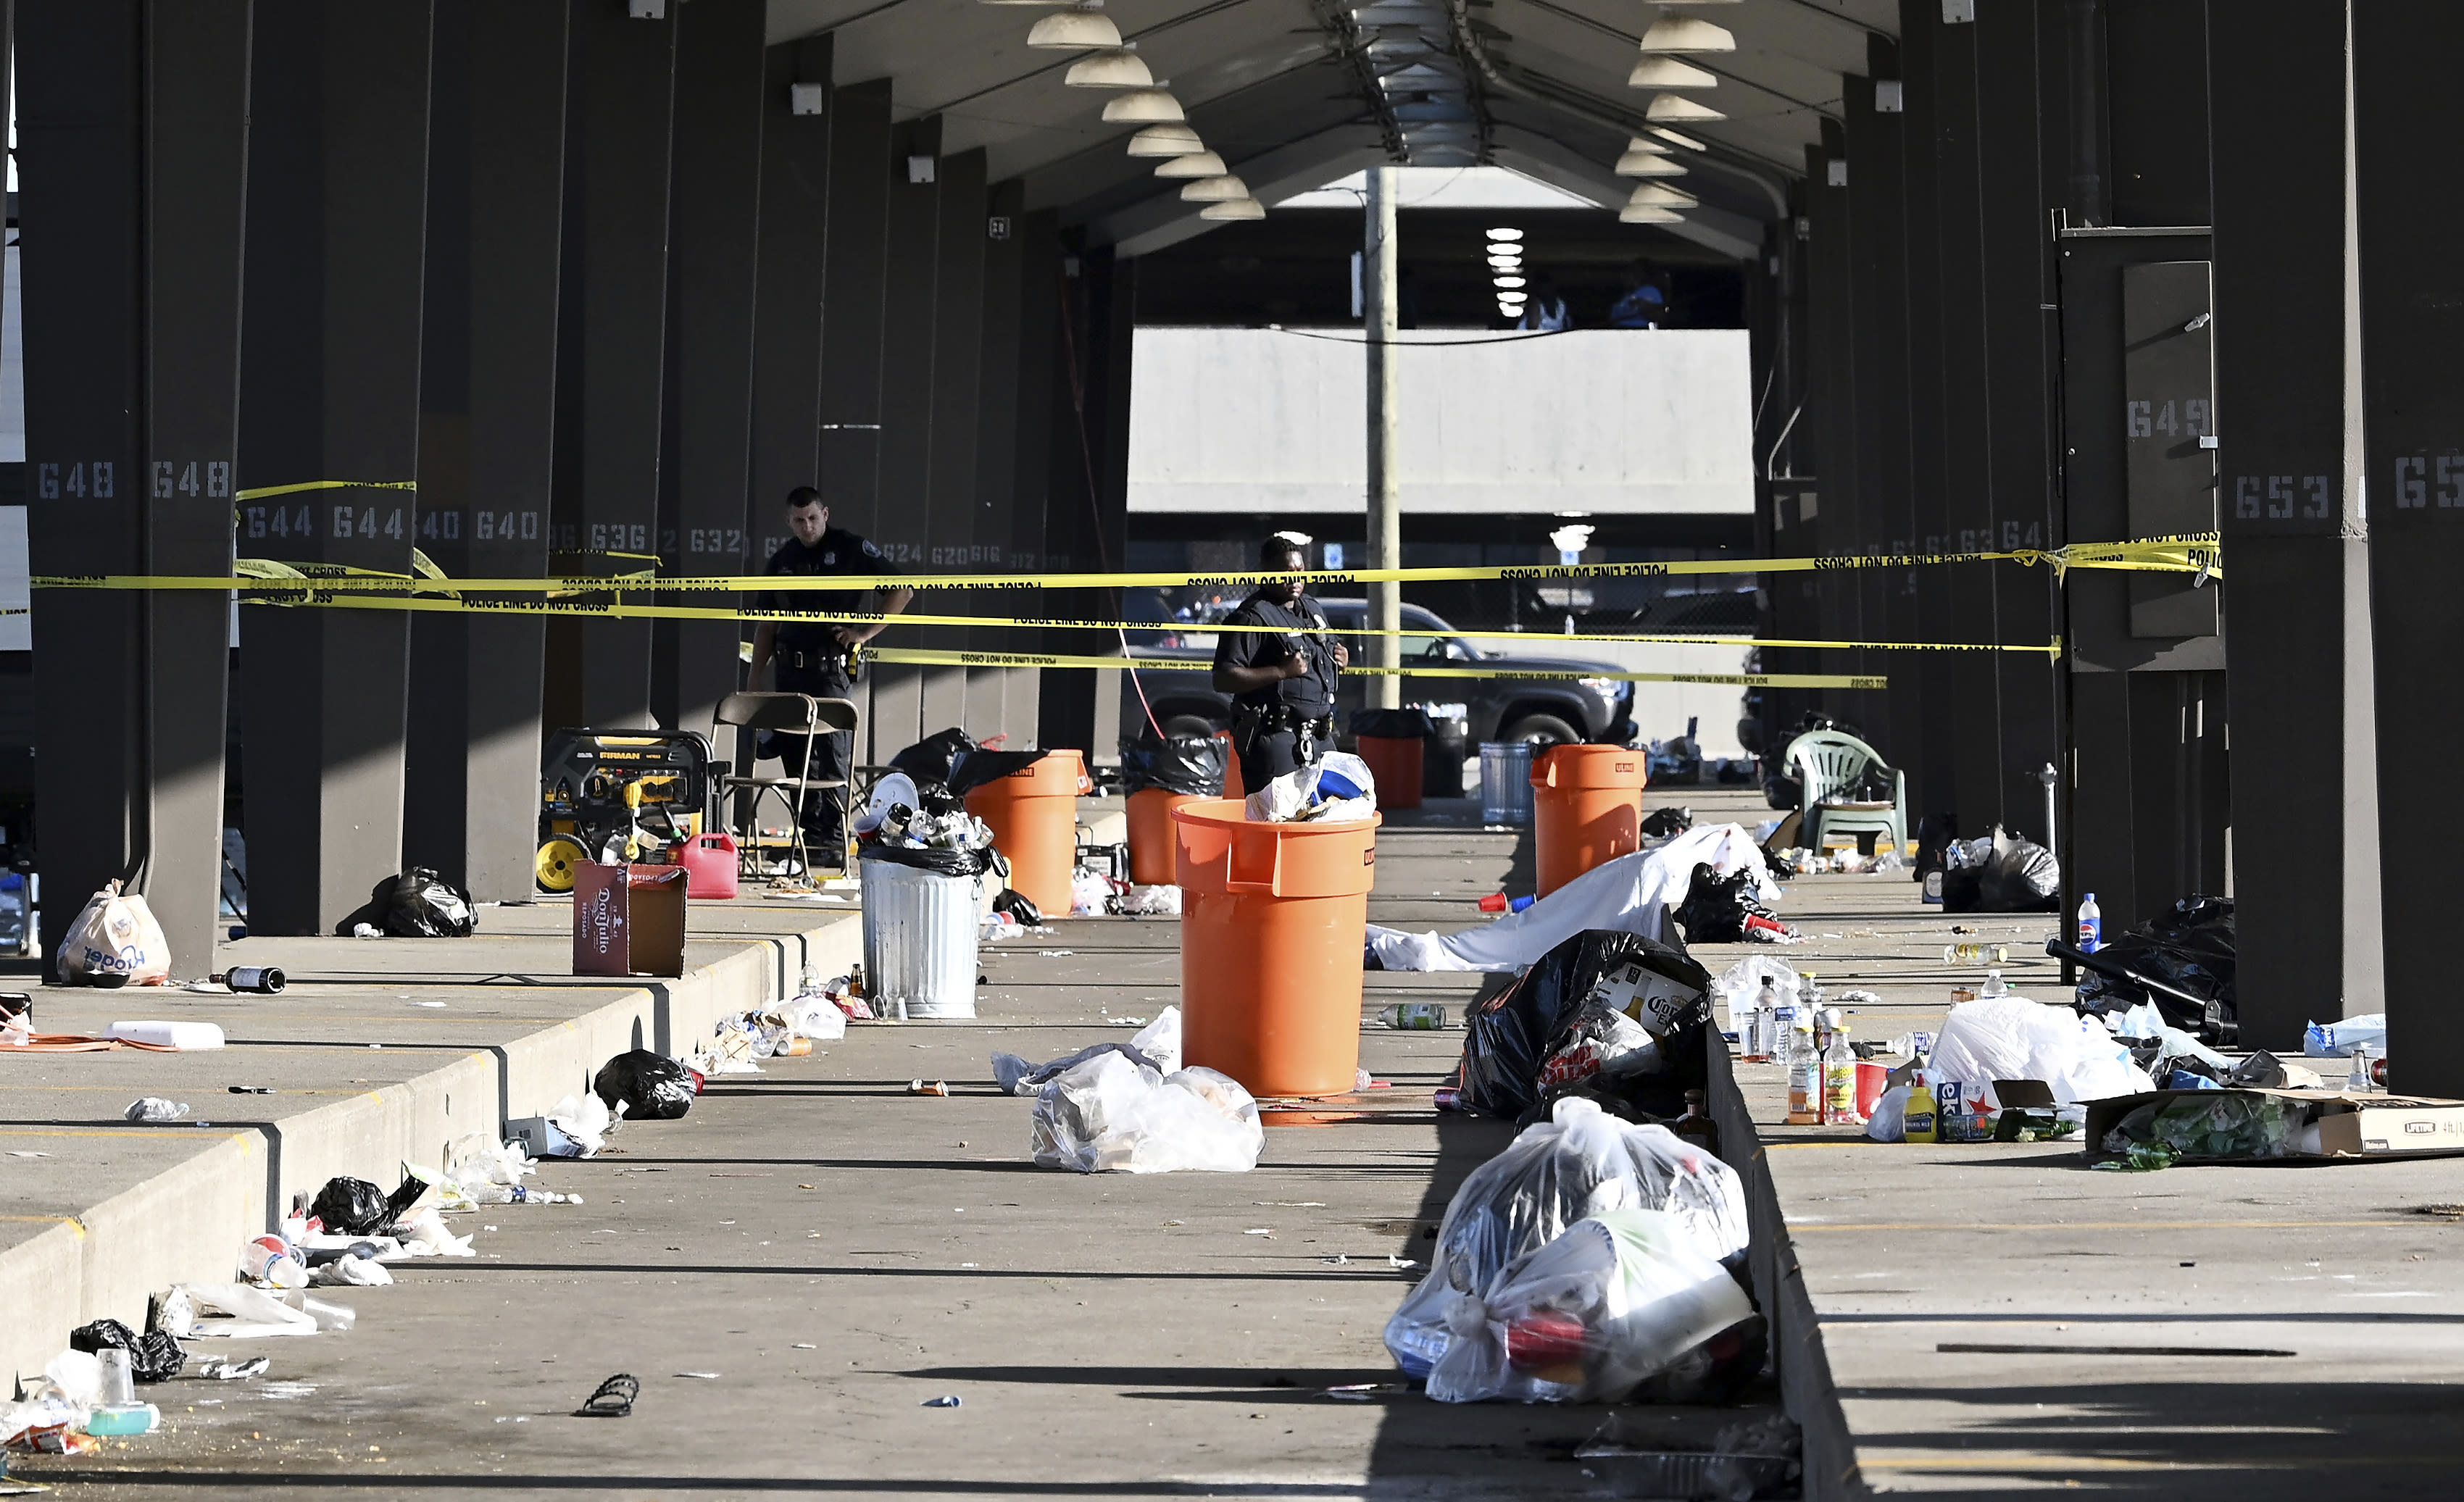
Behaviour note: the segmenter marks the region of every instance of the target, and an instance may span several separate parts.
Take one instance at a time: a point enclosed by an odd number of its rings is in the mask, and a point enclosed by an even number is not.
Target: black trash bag
[[[861,862],[878,862],[929,871],[944,876],[973,878],[992,869],[989,850],[949,848],[872,843],[858,846]]]
[[[929,736],[898,752],[890,762],[891,769],[905,773],[920,785],[928,782],[948,785],[958,763],[977,750],[977,743],[960,729],[954,727]]]
[[[1755,871],[1744,866],[1724,878],[1707,862],[1698,863],[1691,876],[1685,901],[1671,913],[1683,928],[1687,944],[1744,942],[1747,920],[1751,915],[1776,920],[1775,913],[1759,900]]]
[[[1594,1005],[1604,981],[1637,967],[1642,983],[1666,999],[1668,1036],[1677,1036],[1702,1013],[1709,989],[1708,973],[1683,951],[1629,932],[1592,929],[1561,942],[1509,983],[1473,1005],[1466,1017],[1467,1036],[1453,1080],[1463,1109],[1511,1120],[1525,1115],[1547,1090],[1542,1074],[1562,1051],[1581,1040],[1608,1009],[1605,1001]]]
[[[1436,729],[1425,709],[1419,706],[1397,708],[1364,708],[1356,710],[1349,717],[1352,735],[1392,739],[1426,739],[1437,734]]]
[[[390,1197],[374,1183],[345,1175],[327,1180],[311,1204],[310,1213],[329,1234],[370,1235],[385,1232],[426,1187],[424,1182],[412,1177]]]
[[[969,792],[1018,772],[1043,759],[1048,753],[1042,750],[1013,751],[979,749],[967,754],[946,781],[951,793],[962,798]]]
[[[393,937],[468,937],[476,930],[475,911],[468,891],[428,867],[413,867],[375,883],[369,902],[339,921],[335,933],[350,937],[359,925],[369,925]]]
[[[653,1052],[636,1049],[617,1056],[605,1064],[593,1079],[593,1091],[613,1112],[620,1109],[626,1121],[679,1119],[689,1114],[695,1090],[691,1073],[678,1061]]]
[[[1645,816],[1640,825],[1640,834],[1646,838],[1663,838],[1689,831],[1695,823],[1689,807],[1664,806]]]
[[[993,908],[996,913],[1008,915],[1023,927],[1041,926],[1045,919],[1040,909],[1033,902],[1015,890],[1004,886],[994,899]]]
[[[1610,1114],[1634,1123],[1672,1125],[1685,1114],[1687,1094],[1704,1092],[1708,1080],[1705,1050],[1709,1023],[1707,1010],[1696,1009],[1688,1019],[1658,1039],[1651,1058],[1641,1067],[1603,1071],[1549,1084],[1517,1121],[1518,1128],[1550,1120],[1556,1100],[1570,1097],[1592,1099]],[[1578,1025],[1569,1035],[1578,1038],[1584,1030]]]
[[[1121,779],[1124,795],[1155,788],[1176,795],[1213,798],[1222,796],[1230,742],[1216,736],[1178,736],[1160,741],[1148,737],[1121,748]]]
[[[2167,1022],[2210,1043],[2230,1042],[2237,1036],[2234,905],[2233,900],[2193,894],[2177,902],[2173,908],[2109,941],[2096,957],[2117,963],[2204,1001],[2196,1010],[2188,1000],[2128,981],[2089,971],[2082,976],[2074,1003],[2082,1014],[2119,1015],[2145,1002],[2153,1002]]]
[[[1943,892],[1945,912],[2033,913],[2060,911],[2060,869],[2054,853],[2019,836],[2001,835],[1946,846]]]
[[[70,1333],[71,1349],[96,1355],[106,1349],[124,1349],[130,1352],[131,1376],[137,1383],[160,1383],[179,1377],[188,1355],[167,1330],[155,1330],[141,1338],[121,1321],[105,1318],[81,1326]]]

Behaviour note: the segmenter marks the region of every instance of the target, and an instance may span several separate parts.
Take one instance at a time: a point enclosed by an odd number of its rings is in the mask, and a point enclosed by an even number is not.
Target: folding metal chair
[[[816,866],[805,838],[803,814],[807,794],[834,795],[839,802],[842,849],[831,853],[838,867],[844,870],[851,828],[853,736],[861,712],[852,701],[790,692],[751,691],[729,694],[718,706],[714,721],[739,729],[737,762],[745,771],[726,775],[721,786],[732,793],[751,793],[750,802],[742,809],[742,862],[751,862],[745,875],[761,875],[759,815],[764,795],[776,795],[786,810],[799,866],[809,881]],[[754,772],[759,731],[804,736],[801,763],[777,776],[762,776]],[[814,778],[812,762],[819,735],[843,732],[849,736],[848,774],[834,778]]]

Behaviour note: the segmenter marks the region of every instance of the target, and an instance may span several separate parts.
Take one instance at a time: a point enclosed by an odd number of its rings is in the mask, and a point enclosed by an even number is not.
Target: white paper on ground
[[[1590,871],[1517,914],[1451,934],[1410,933],[1370,925],[1367,942],[1386,969],[1400,971],[1468,970],[1511,971],[1534,962],[1566,939],[1591,929],[1628,931],[1665,943],[1669,929],[1668,911],[1684,901],[1696,864],[1708,863],[1724,875],[1745,865],[1754,871],[1763,901],[1773,902],[1779,894],[1750,832],[1734,823],[1696,827],[1655,850],[1620,857]]]

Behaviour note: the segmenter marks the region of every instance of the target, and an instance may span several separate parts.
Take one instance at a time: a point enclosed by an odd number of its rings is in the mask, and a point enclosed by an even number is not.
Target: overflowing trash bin
[[[979,883],[991,865],[982,850],[875,843],[859,846],[864,960],[875,1014],[908,1019],[975,1017],[981,899]]]

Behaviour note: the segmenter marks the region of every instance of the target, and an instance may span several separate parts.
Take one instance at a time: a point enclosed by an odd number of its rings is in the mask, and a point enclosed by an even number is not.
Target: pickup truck
[[[1406,603],[1402,611],[1401,659],[1410,664],[1596,673],[1579,678],[1430,677],[1405,674],[1403,703],[1464,705],[1469,742],[1523,740],[1538,743],[1630,744],[1637,731],[1631,716],[1634,684],[1606,676],[1620,670],[1614,664],[1590,661],[1479,652],[1449,624],[1425,608]],[[1140,658],[1187,658],[1191,668],[1141,668],[1123,675],[1122,725],[1124,736],[1134,736],[1147,720],[1138,690],[1166,735],[1207,734],[1232,726],[1232,701],[1211,686],[1211,666],[1217,637],[1203,622],[1162,622],[1158,630],[1133,632],[1133,653]],[[1331,625],[1337,633],[1357,632],[1366,624],[1365,599],[1320,599]],[[1346,673],[1338,680],[1338,732],[1349,733],[1351,713],[1362,706],[1367,675]],[[1356,662],[1362,654],[1361,637],[1350,636],[1344,642]]]

